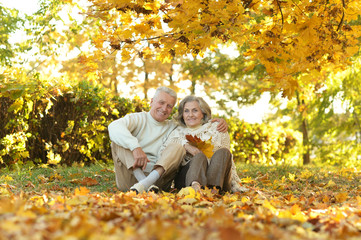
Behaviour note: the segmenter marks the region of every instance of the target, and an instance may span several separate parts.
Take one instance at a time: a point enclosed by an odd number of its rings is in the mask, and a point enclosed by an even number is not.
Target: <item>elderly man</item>
[[[112,122],[108,127],[109,135],[112,142],[111,147],[115,170],[117,187],[122,191],[133,190],[139,193],[147,191],[153,191],[158,192],[160,188],[168,191],[178,169],[179,165],[185,154],[185,149],[179,144],[171,144],[159,155],[160,148],[176,125],[174,121],[168,119],[177,100],[177,93],[166,87],[159,87],[156,91],[150,103],[151,108],[149,112],[132,113]],[[220,121],[219,131],[226,131],[227,125],[223,119],[215,119],[212,121]]]

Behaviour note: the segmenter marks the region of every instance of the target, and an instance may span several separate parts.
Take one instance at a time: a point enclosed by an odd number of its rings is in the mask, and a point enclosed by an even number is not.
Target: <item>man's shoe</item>
[[[144,186],[140,183],[137,183],[133,185],[130,189],[131,191],[135,191],[137,193],[141,193],[145,192]]]

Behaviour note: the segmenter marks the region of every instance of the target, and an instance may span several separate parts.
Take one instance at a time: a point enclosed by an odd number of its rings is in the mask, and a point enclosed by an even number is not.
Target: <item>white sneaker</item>
[[[148,188],[147,192],[151,192],[158,193],[160,191],[159,187],[155,185],[152,185]]]
[[[137,183],[133,185],[130,189],[132,191],[136,191],[136,193],[141,193],[145,192],[145,190],[144,186],[140,183]]]

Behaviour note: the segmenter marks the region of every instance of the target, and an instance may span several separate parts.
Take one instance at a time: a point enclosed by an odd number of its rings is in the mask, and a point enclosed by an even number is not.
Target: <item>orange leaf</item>
[[[85,187],[79,187],[81,188],[76,188],[74,194],[75,196],[79,195],[77,196],[84,196],[86,195],[91,191]]]
[[[300,212],[301,210],[301,209],[299,205],[296,204],[292,206],[290,210],[290,212],[294,215]]]
[[[196,136],[188,135],[185,136],[188,141],[192,144],[192,143],[194,144],[198,144],[196,143],[202,142],[202,140]]]
[[[186,134],[186,139],[188,140],[190,144],[196,147],[200,150],[205,154],[207,158],[211,158],[213,154],[213,151],[214,147],[211,142],[211,138],[205,141],[203,141],[199,138],[197,136],[187,135]]]

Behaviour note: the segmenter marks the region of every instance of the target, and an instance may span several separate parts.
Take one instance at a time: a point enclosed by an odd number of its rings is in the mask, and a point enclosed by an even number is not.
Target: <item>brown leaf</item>
[[[86,186],[92,186],[97,185],[99,184],[97,180],[95,179],[93,179],[89,177],[85,177],[85,179],[84,177],[80,184]]]
[[[220,229],[220,239],[225,240],[240,240],[242,239],[239,231],[233,227],[224,227]]]
[[[31,182],[30,181],[24,186],[26,187],[35,188],[35,185]]]

